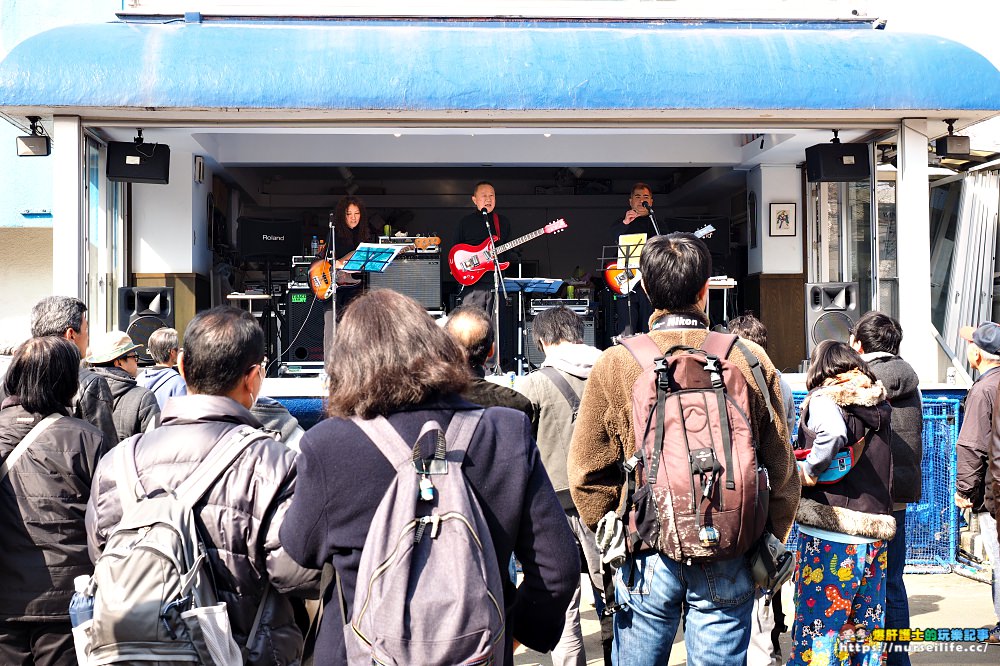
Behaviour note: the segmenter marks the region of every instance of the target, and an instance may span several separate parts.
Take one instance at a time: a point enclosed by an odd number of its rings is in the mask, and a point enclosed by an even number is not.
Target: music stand
[[[612,268],[623,271],[619,276],[618,284],[620,289],[625,293],[629,320],[628,327],[631,335],[635,333],[635,323],[633,319],[633,293],[638,286],[639,280],[638,272],[641,254],[647,239],[647,234],[626,234],[619,236],[619,245],[603,245],[599,269],[605,271]]]
[[[345,263],[341,270],[349,272],[384,272],[388,266],[401,251],[403,246],[393,246],[368,243],[361,243]]]
[[[515,358],[518,376],[525,375],[524,369],[525,365],[530,365],[524,354],[526,330],[524,326],[525,315],[523,298],[520,294],[529,293],[534,294],[555,295],[559,290],[564,282],[560,279],[544,278],[505,278],[503,282],[504,287],[507,292],[518,292],[519,296],[518,319],[518,346]]]

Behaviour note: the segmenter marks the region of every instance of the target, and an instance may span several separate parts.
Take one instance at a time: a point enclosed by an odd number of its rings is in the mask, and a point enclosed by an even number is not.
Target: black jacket
[[[534,650],[547,651],[556,645],[561,633],[566,608],[579,582],[580,567],[577,547],[530,434],[530,423],[524,416],[510,409],[494,408],[485,412],[462,465],[487,520],[501,573],[506,573],[512,551],[520,561],[526,578],[517,588],[503,575],[507,622],[507,658],[497,665],[511,664],[511,635]],[[331,562],[340,576],[349,612],[353,602],[362,550],[379,501],[395,475],[394,468],[351,420],[330,417],[308,431],[302,441],[297,492],[281,530],[281,539],[290,554],[305,567],[319,567]],[[388,419],[406,441],[415,441],[422,426],[431,418],[446,428],[456,410],[473,410],[474,406],[454,396],[395,412]],[[342,618],[333,587],[324,591],[326,605],[317,640],[316,655],[324,655],[323,664],[346,664]]]
[[[883,353],[873,353],[863,355],[877,379],[881,381],[886,390],[888,403],[892,406],[891,426],[892,430],[891,442],[893,461],[893,483],[892,488],[895,503],[919,502],[921,495],[922,471],[921,473],[923,420],[922,413],[922,397],[919,387],[919,378],[911,365],[899,357]]]
[[[107,440],[101,431],[81,419],[65,416],[46,429],[26,450],[0,485],[0,531],[4,535],[0,552],[0,619],[68,620],[68,605],[74,590],[73,580],[76,576],[93,573],[88,555],[84,516],[94,473],[100,459],[116,442]],[[5,460],[16,446],[45,415],[30,413],[21,406],[15,396],[5,400],[0,415],[0,458]]]
[[[819,392],[833,400],[840,407],[841,415],[847,427],[847,439],[851,444],[868,435],[868,444],[849,472],[837,482],[802,488],[802,496],[796,518],[799,523],[840,533],[884,540],[891,539],[895,532],[895,521],[892,515],[893,501],[891,493],[893,466],[891,444],[891,406],[873,389],[857,388],[850,384],[814,388],[803,404],[796,449],[810,449],[816,436],[814,429],[810,427],[809,402]]]
[[[102,431],[106,439],[113,444],[119,441],[117,431],[113,417],[113,400],[110,388],[105,380],[88,368],[81,367],[79,374],[79,383],[78,390],[73,403],[73,415],[90,423]]]
[[[522,412],[528,416],[529,420],[534,421],[534,407],[529,399],[511,388],[497,384],[486,379],[483,369],[472,369],[474,377],[462,395],[464,399],[476,405],[487,407],[508,407]]]
[[[117,431],[117,441],[121,441],[135,434],[147,431],[151,425],[155,427],[159,420],[160,410],[156,397],[150,390],[141,386],[126,372],[116,367],[95,367],[93,372],[106,381],[110,389],[112,400],[114,425]]]

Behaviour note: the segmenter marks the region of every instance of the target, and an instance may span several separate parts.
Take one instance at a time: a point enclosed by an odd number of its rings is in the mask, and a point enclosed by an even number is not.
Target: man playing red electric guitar
[[[511,239],[510,223],[507,217],[496,212],[496,195],[494,187],[490,182],[482,181],[476,184],[471,200],[477,210],[465,216],[459,222],[453,244],[478,245],[487,239],[486,221],[488,221],[497,245]],[[494,282],[491,277],[486,276],[477,283],[464,287],[460,294],[462,305],[474,305],[482,308],[490,314],[493,310],[493,296]],[[486,216],[481,212],[486,209]]]

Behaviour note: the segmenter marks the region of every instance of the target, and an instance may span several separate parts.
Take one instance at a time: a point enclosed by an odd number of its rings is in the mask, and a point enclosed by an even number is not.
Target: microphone
[[[646,209],[647,213],[653,213],[653,211],[649,203],[645,201],[641,202],[641,204],[645,209]]]
[[[481,212],[483,216],[487,216],[488,214],[488,209],[485,207],[483,207],[480,212]]]

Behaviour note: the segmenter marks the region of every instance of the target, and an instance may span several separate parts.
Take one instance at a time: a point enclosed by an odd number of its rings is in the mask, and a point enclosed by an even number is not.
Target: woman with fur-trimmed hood
[[[803,493],[796,516],[799,527],[792,654],[789,664],[817,663],[819,653],[828,655],[828,664],[879,663],[883,644],[870,642],[863,652],[860,644],[846,643],[839,638],[844,628],[864,629],[867,636],[885,625],[886,548],[895,531],[892,495],[891,411],[884,388],[861,357],[845,343],[824,341],[815,348],[805,383],[810,391],[802,406],[796,452]]]

